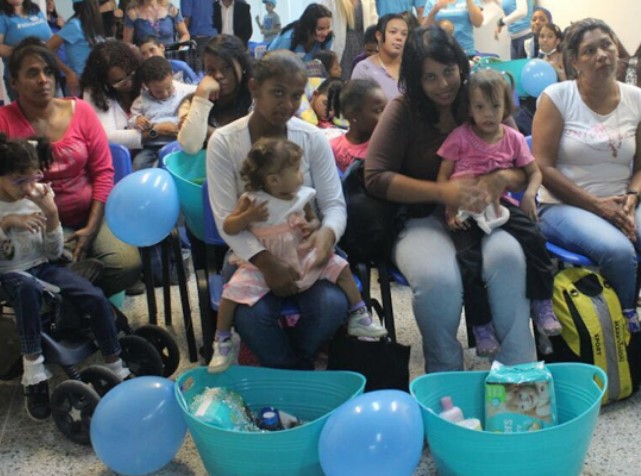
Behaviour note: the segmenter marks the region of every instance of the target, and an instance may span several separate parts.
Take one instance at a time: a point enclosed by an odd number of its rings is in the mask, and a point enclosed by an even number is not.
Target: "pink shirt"
[[[330,140],[330,144],[333,151],[336,163],[339,169],[344,172],[355,159],[359,159],[364,160],[367,154],[369,143],[369,141],[361,144],[353,144],[348,141],[346,135],[343,134]]]
[[[455,162],[452,178],[468,175],[477,176],[487,174],[499,169],[520,168],[534,161],[524,136],[520,132],[501,124],[504,131],[503,138],[494,144],[488,144],[475,134],[470,124],[466,123],[453,130],[436,153],[445,160],[450,160]]]
[[[53,163],[45,173],[45,181],[51,182],[55,195],[55,200],[63,226],[78,228],[86,226],[92,201],[105,202],[113,186],[114,171],[106,134],[93,109],[84,101],[75,98],[75,107],[72,119],[65,133],[61,139],[52,143]],[[10,138],[30,138],[35,136],[35,132],[16,101],[6,106],[0,108],[0,130]]]

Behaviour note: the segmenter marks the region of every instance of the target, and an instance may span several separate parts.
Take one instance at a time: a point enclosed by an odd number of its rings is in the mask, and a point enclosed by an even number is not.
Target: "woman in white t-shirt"
[[[541,93],[533,124],[533,153],[542,171],[544,187],[539,195],[542,233],[551,241],[573,251],[586,255],[598,265],[603,275],[615,288],[632,331],[641,330],[635,309],[636,253],[640,249],[641,235],[638,224],[641,220],[641,212],[638,208],[641,188],[641,149],[637,147],[641,138],[641,89],[616,81],[617,51],[614,32],[603,21],[589,18],[574,23],[567,34],[564,55],[565,70],[573,80],[554,84]]]

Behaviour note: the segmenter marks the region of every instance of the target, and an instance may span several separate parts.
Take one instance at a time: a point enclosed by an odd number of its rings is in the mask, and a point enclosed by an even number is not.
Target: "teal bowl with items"
[[[193,155],[180,151],[173,152],[164,157],[164,167],[170,174],[174,180],[178,192],[180,207],[187,226],[196,237],[202,240],[205,238],[204,228],[202,194],[202,189],[206,176],[206,151],[202,150]]]
[[[226,372],[211,375],[205,367],[196,368],[181,375],[175,383],[175,394],[204,465],[209,475],[240,476],[270,476],[275,475],[299,476],[323,475],[319,460],[318,447],[321,430],[328,418],[339,406],[363,392],[366,378],[359,373],[344,371],[298,371],[239,366],[231,366]],[[269,432],[245,432],[222,429],[195,417],[189,410],[189,405],[195,396],[212,387],[225,387],[238,393],[254,413],[265,407],[275,407],[299,418],[305,423],[295,428]]]
[[[455,475],[459,476],[510,475],[528,476],[553,475],[571,476],[580,474],[598,417],[601,401],[607,387],[607,377],[604,371],[596,366],[578,363],[562,363],[547,365],[553,376],[559,425],[537,431],[520,433],[497,433],[471,430],[457,425],[440,417],[440,399],[444,396],[451,396],[455,405],[460,407],[466,418],[477,417],[484,423],[484,399],[486,371],[432,373],[419,377],[411,382],[410,391],[421,406],[425,433],[429,448],[441,476]]]
[[[526,64],[531,60],[527,58],[525,58],[507,61],[497,61],[493,58],[487,58],[489,59],[482,58],[480,62],[473,68],[473,71],[484,68],[492,69],[500,72],[509,73],[514,81],[515,94],[519,97],[523,97],[528,96],[528,94],[521,85],[521,73]]]

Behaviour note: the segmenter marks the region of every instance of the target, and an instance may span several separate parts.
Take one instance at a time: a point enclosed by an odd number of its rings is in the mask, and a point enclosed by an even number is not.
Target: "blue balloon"
[[[540,59],[533,59],[526,63],[521,72],[521,85],[527,94],[534,97],[538,97],[543,90],[548,86],[558,81],[558,79],[556,71],[550,63]]]
[[[159,377],[143,376],[121,383],[106,394],[100,401],[93,414],[90,429],[91,443],[99,459],[107,466],[115,472],[126,475],[144,475],[161,469],[171,461],[182,445],[186,432],[186,423],[174,394],[174,381]]]
[[[421,412],[417,403],[409,394],[396,390],[382,390],[363,394],[348,401],[339,407],[329,418],[321,432],[319,443],[319,459],[323,470],[327,476],[344,475],[392,475],[397,476],[412,475],[420,460],[423,444],[423,424]]]
[[[105,217],[109,227],[116,237],[125,242],[138,247],[151,246],[161,241],[169,234],[176,223],[179,213],[179,202],[178,193],[174,182],[167,170],[156,168],[150,168],[135,172],[126,176],[115,185],[108,198],[105,210]]]

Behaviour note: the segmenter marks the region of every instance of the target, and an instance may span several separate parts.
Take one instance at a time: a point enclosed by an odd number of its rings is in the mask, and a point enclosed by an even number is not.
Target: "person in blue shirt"
[[[495,33],[495,38],[497,38],[503,26],[507,25],[509,34],[511,41],[511,59],[526,58],[526,52],[524,46],[525,41],[532,38],[531,22],[534,6],[534,0],[502,0],[502,6],[505,16],[499,19]]]
[[[331,30],[332,20],[332,14],[330,10],[323,5],[311,3],[304,11],[300,18],[284,27],[280,34],[269,44],[268,51],[283,49],[290,50],[297,54],[304,62],[308,62],[312,60],[317,52],[324,49],[331,49],[333,40],[333,34]]]
[[[428,12],[422,23],[426,26],[434,24],[443,20],[449,20],[453,26],[454,32],[454,36],[459,44],[465,52],[467,56],[474,56],[476,52],[474,42],[473,27],[480,27],[483,23],[483,14],[480,6],[482,2],[479,0],[427,0],[425,7]]]
[[[175,59],[168,59],[173,71],[173,78],[187,84],[198,84],[199,78],[188,64],[183,61]],[[144,37],[138,44],[138,47],[142,56],[145,60],[153,56],[159,56],[165,58],[165,46],[154,36]]]
[[[256,21],[263,36],[263,42],[268,43],[272,41],[278,34],[281,30],[281,23],[279,15],[275,12],[276,0],[262,0],[267,12],[264,16],[261,24],[259,15],[256,15]]]
[[[398,14],[406,12],[412,12],[413,7],[416,11],[416,17],[420,19],[423,15],[425,4],[425,0],[376,0],[376,5],[379,18],[388,14]]]
[[[2,57],[4,64],[4,77],[6,90],[8,95],[8,99],[14,100],[16,96],[14,91],[10,84],[10,78],[7,66],[7,60],[16,45],[26,37],[35,37],[43,41],[47,41],[52,35],[52,33],[45,16],[36,3],[31,0],[16,1],[0,0],[0,57]]]
[[[79,84],[79,79],[82,74],[88,57],[92,47],[105,39],[102,18],[98,5],[97,0],[73,0],[74,15],[68,20],[62,28],[47,41],[47,47],[55,52],[64,44],[69,65],[60,66],[66,77],[67,93],[72,96],[80,95]]]
[[[210,39],[219,33],[213,24],[213,1],[209,0],[180,0],[180,9],[184,18],[185,24],[191,37],[197,43],[197,57],[196,64],[199,71],[202,71],[202,62],[204,49]]]
[[[190,35],[180,10],[168,0],[130,0],[127,7],[123,27],[123,41],[134,44],[144,37],[154,35],[165,45],[171,44],[176,42],[183,43],[190,40]]]

